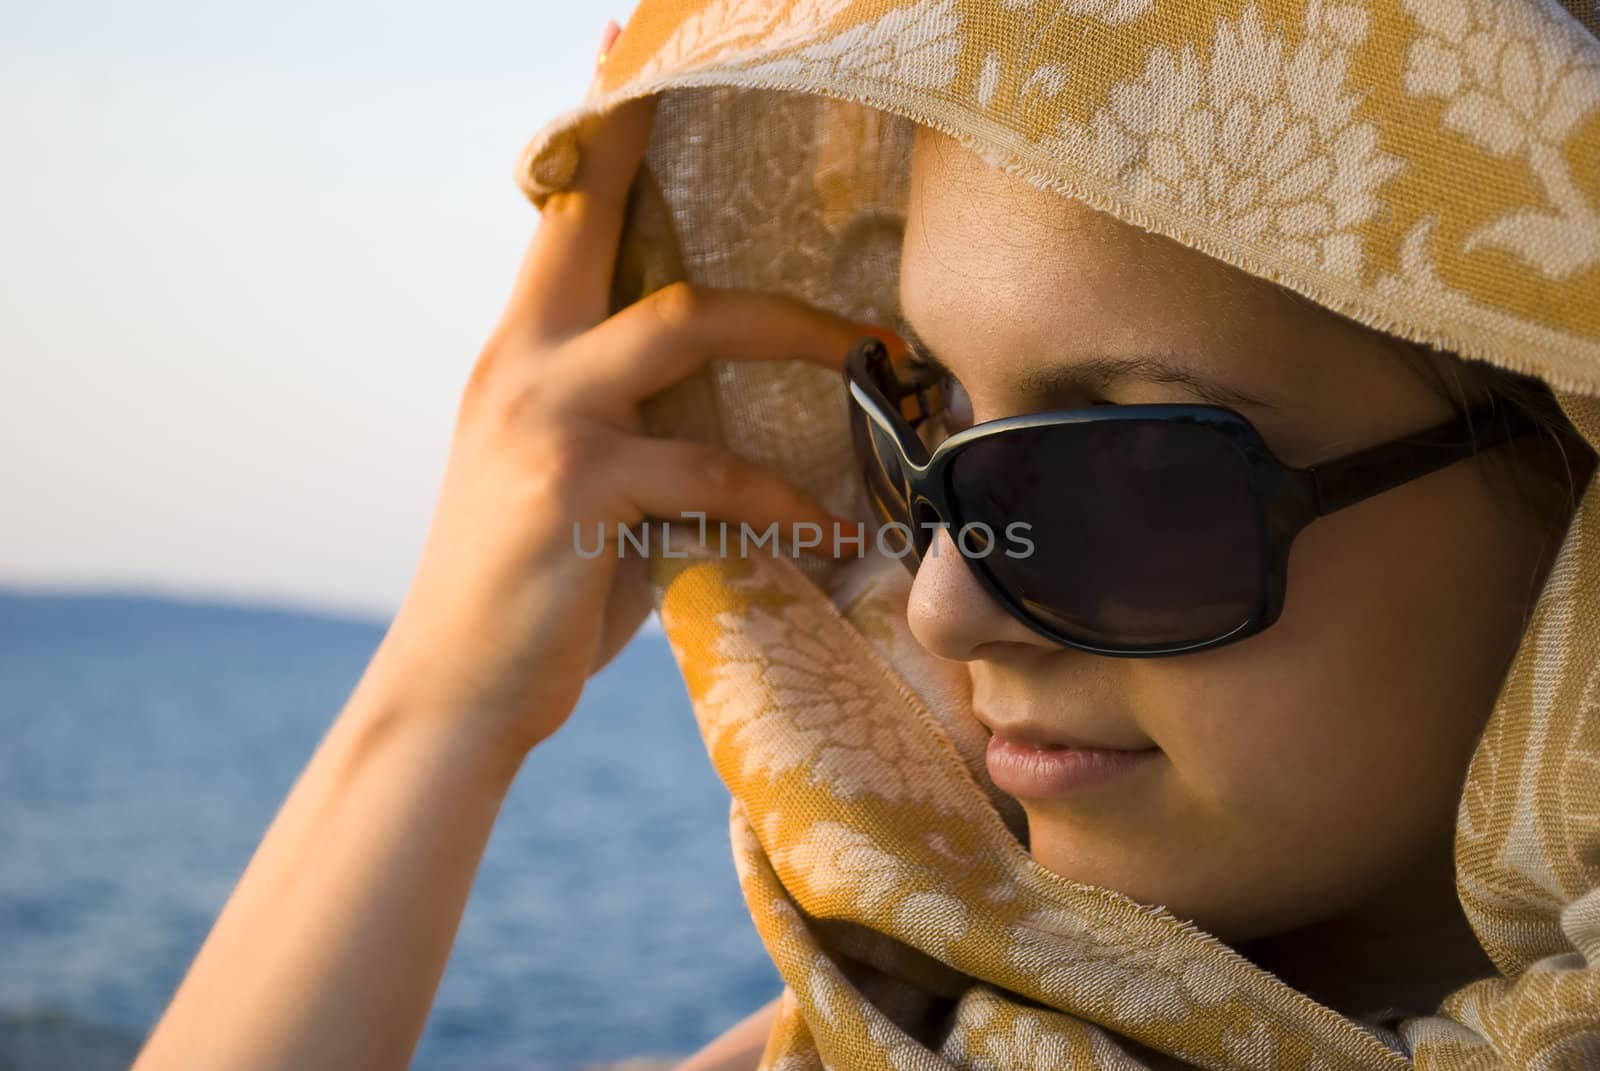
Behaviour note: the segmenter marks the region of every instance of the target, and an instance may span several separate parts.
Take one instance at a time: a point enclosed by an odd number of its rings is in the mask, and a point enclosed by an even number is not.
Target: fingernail
[[[610,49],[621,32],[621,28],[612,17],[608,19],[603,32],[595,63],[597,73],[605,62]]]

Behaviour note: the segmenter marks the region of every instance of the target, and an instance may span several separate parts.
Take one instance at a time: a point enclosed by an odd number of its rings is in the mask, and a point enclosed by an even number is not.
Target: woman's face
[[[1450,844],[1465,769],[1549,564],[1537,526],[1468,460],[1313,521],[1292,545],[1283,615],[1263,633],[1210,651],[1152,660],[1096,656],[1054,645],[1009,616],[982,589],[947,536],[919,568],[908,605],[911,630],[929,651],[970,668],[974,714],[986,724],[1161,752],[1137,771],[1057,797],[1024,798],[1032,855],[1051,871],[1168,907],[1226,941],[1246,941],[1381,906],[1381,922],[1399,934],[1451,901]],[[1207,257],[1004,174],[943,135],[919,129],[900,282],[903,314],[964,387],[974,421],[1076,405],[1204,401],[1181,384],[1129,379],[1090,395],[1039,396],[1025,387],[1031,371],[1104,357],[1159,356],[1268,404],[1237,406],[1286,465],[1305,467],[1453,418],[1448,401],[1371,333]]]

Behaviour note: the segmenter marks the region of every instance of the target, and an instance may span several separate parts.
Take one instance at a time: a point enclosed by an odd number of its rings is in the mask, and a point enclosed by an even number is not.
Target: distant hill
[[[365,639],[369,633],[380,637],[390,624],[383,616],[221,597],[186,596],[118,588],[70,589],[21,588],[0,584],[0,646],[25,638],[48,641],[68,637],[79,640],[95,636],[117,637],[180,629],[187,633],[206,620],[233,631],[244,629],[267,634],[292,632],[303,637],[308,629],[321,629],[355,639]],[[651,614],[641,631],[647,634],[660,634],[659,621]]]
[[[187,634],[209,622],[236,635],[241,631],[270,635],[292,633],[304,636],[309,628],[354,639],[383,634],[389,622],[375,618],[265,604],[118,590],[40,590],[0,586],[0,647],[34,643],[166,634],[176,630]]]
[[[379,614],[367,614],[235,597],[178,594],[122,587],[64,588],[22,587],[0,583],[0,610],[37,612],[42,607],[57,606],[67,613],[87,612],[102,616],[137,616],[148,618],[205,612],[235,618],[314,620],[382,627],[387,623]]]

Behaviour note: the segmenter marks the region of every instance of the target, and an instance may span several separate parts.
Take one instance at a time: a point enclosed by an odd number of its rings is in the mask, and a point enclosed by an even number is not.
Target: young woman
[[[1027,518],[1036,533],[1031,557],[991,561],[956,545],[954,523],[923,528],[896,621],[934,663],[955,671],[966,729],[928,716],[931,688],[893,683],[911,655],[869,656],[864,613],[827,611],[783,574],[733,601],[742,567],[662,608],[681,658],[715,663],[693,690],[713,756],[737,800],[735,854],[758,923],[789,988],[686,1065],[883,1067],[1402,1066],[1420,1045],[1485,1067],[1583,1051],[1594,975],[1578,953],[1547,963],[1530,988],[1570,973],[1544,1041],[1509,1040],[1447,1000],[1476,981],[1528,965],[1463,910],[1463,787],[1518,660],[1595,459],[1541,375],[1519,375],[1384,334],[1233,265],[1247,258],[1195,203],[1237,179],[1238,160],[1185,186],[1147,144],[1148,176],[1067,196],[1000,162],[1006,138],[917,125],[910,145],[896,292],[900,334],[768,290],[674,283],[614,309],[612,290],[629,201],[661,98],[648,95],[582,114],[504,312],[467,383],[439,506],[411,589],[371,665],[293,790],[134,1068],[404,1067],[422,1030],[485,839],[522,758],[561,727],[590,674],[631,637],[653,599],[645,560],[574,554],[573,533],[702,511],[714,521],[858,531],[832,486],[820,497],[725,446],[648,435],[643,403],[708,366],[803,362],[848,385],[859,459],[881,523]],[[904,45],[895,72],[918,85],[955,44],[975,102],[949,116],[986,114],[1008,92],[1020,116],[1038,82],[1002,65],[1056,33],[1129,33],[1151,4],[1083,4],[1067,24],[1006,3],[969,27],[939,3],[811,28],[787,5],[708,5],[698,17],[648,4],[633,18],[649,39],[607,86],[714,69],[730,84],[793,83],[811,69],[903,113],[910,105],[842,60]],[[1279,71],[1296,44],[1366,40],[1365,9],[1310,5],[1293,20],[1219,12],[1207,71],[1192,48],[1152,46],[1124,64],[1128,137],[1159,127],[1159,102],[1244,64]],[[1279,276],[1312,292],[1353,263],[1348,235],[1268,193],[1269,241],[1316,244],[1321,267]],[[781,617],[786,654],[730,681],[741,649],[702,642],[737,617],[751,651]],[[1397,170],[1347,143],[1319,182],[1376,186]],[[1027,854],[980,805],[990,788],[1021,804]],[[1327,85],[1347,69],[1311,49],[1325,118],[1346,105]],[[1258,94],[1257,141],[1294,129]],[[1072,167],[1097,156],[1066,134],[1051,151]],[[941,481],[915,471],[946,441]],[[1550,897],[1578,880],[1564,863],[1551,868]],[[1178,139],[1192,156],[1207,136],[1196,119]],[[1155,228],[1128,223],[1136,193]],[[983,771],[961,772],[976,733]],[[811,66],[758,65],[780,51]],[[692,195],[676,220],[692,236]]]
[[[975,716],[1007,744],[990,771],[1023,800],[1033,856],[1050,869],[1168,906],[1334,1006],[1358,1013],[1388,1002],[1429,1010],[1449,990],[1492,969],[1456,900],[1450,845],[1462,777],[1587,476],[1525,437],[1491,448],[1320,517],[1294,539],[1282,616],[1250,641],[1170,658],[1113,660],[1064,651],[989,598],[952,544],[923,560],[910,593],[910,629],[933,654],[968,663]],[[1518,378],[1404,346],[1198,253],[1032,187],[993,168],[939,134],[917,135],[901,292],[907,319],[948,368],[953,430],[1004,416],[1075,406],[1218,402],[1245,414],[1280,462],[1305,469],[1449,422],[1498,393],[1501,402],[1533,401],[1544,428],[1573,436],[1553,402]],[[1155,760],[1091,795],[1055,791],[1029,749],[1069,743],[1155,752]],[[1182,589],[1188,558],[1140,563],[1141,582]],[[1159,523],[1184,508],[1221,510],[1220,502],[1175,488],[1154,513]],[[1111,374],[1094,367],[1108,356],[1132,362]],[[1096,485],[1109,504],[1117,489]]]

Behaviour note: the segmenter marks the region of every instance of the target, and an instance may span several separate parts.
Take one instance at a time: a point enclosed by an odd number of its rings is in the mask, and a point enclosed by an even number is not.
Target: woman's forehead
[[[900,300],[903,316],[940,351],[959,378],[994,405],[1018,404],[1021,398],[995,396],[999,383],[1023,383],[1043,365],[1071,366],[1100,360],[1156,357],[1279,405],[1309,427],[1340,427],[1351,407],[1389,407],[1431,398],[1433,392],[1370,331],[1230,265],[1001,170],[941,132],[919,130],[913,152],[910,197],[901,263]]]
[[[1036,291],[1068,292],[1091,304],[1100,293],[1122,305],[1137,299],[1190,303],[1216,313],[1297,313],[1278,289],[1195,250],[1122,221],[1063,194],[1040,188],[991,164],[943,132],[919,126],[913,149],[906,253],[908,272],[934,275],[941,263],[957,276]],[[1300,309],[1300,318],[1316,318],[1322,310]]]

